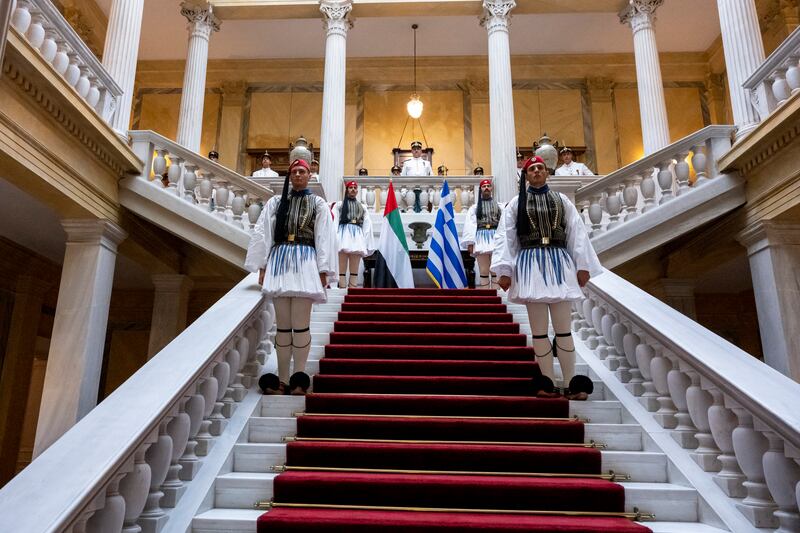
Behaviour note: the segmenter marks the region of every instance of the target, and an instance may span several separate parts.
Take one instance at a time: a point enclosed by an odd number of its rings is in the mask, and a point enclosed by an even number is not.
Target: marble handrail
[[[273,196],[273,191],[269,188],[259,184],[168,139],[152,131],[129,131],[133,150],[140,159],[146,163],[140,178],[148,181],[168,194],[181,197],[185,200],[239,228],[249,231],[258,219],[264,202]],[[166,186],[155,176],[164,176],[166,173],[168,182]]]
[[[265,303],[254,274],[247,277],[222,298],[0,490],[0,512],[6,528],[27,533],[100,531],[107,533],[126,531],[160,531],[175,513],[184,514],[180,506],[181,498],[192,492],[192,480],[202,470],[215,441],[234,442],[243,428],[227,426],[237,407],[257,380],[265,359],[272,350],[270,336],[275,312]]]
[[[800,91],[800,28],[797,28],[785,39],[750,77],[743,83],[743,87],[749,92],[752,105],[762,121],[793,94]]]
[[[800,479],[800,416],[796,408],[800,396],[800,385],[612,272],[607,271],[588,284],[588,298],[576,306],[574,329],[578,336],[653,417],[730,498],[736,498],[731,503],[755,526],[792,530],[800,516],[795,488]]]
[[[588,213],[588,223],[593,237],[618,227],[628,221],[652,210],[676,197],[689,193],[720,174],[715,162],[731,147],[731,137],[736,127],[727,125],[710,125],[677,141],[662,149],[578,189],[575,194],[576,206]],[[690,183],[690,173],[693,168],[697,179]]]
[[[122,90],[113,79],[90,49],[50,0],[18,0],[10,22],[12,26],[31,46],[39,51],[43,57],[108,124],[112,121]]]

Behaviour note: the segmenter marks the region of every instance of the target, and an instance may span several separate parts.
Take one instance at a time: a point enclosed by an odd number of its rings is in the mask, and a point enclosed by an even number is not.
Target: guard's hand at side
[[[325,273],[319,273],[320,280],[323,287],[323,288],[327,287],[327,274]]]
[[[505,291],[508,291],[511,285],[511,278],[508,276],[501,276],[497,282],[500,287]]]
[[[584,270],[579,270],[577,273],[577,278],[579,286],[582,288],[587,284],[590,278],[590,274],[588,271]]]
[[[471,244],[467,247],[469,254],[472,254],[474,249],[474,245]]]
[[[264,270],[263,268],[259,270],[258,284],[262,286],[263,286],[265,274],[265,268]]]

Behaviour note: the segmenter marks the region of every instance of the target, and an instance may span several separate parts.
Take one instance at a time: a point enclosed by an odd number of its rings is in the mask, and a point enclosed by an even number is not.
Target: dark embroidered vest
[[[366,212],[362,204],[358,200],[353,200],[349,202],[346,198],[341,204],[340,209],[339,225],[349,224],[353,224],[358,226],[362,226]]]
[[[276,242],[275,245],[287,243],[315,245],[315,235],[314,231],[316,214],[316,197],[313,193],[300,196],[289,196],[287,199],[290,203],[288,214],[287,239],[283,242]]]
[[[481,199],[481,216],[477,220],[477,229],[496,229],[499,223],[501,212],[498,203],[493,199],[485,200]],[[478,211],[476,208],[476,216]]]
[[[526,210],[530,225],[530,234],[526,236],[520,236],[520,244],[522,248],[551,247],[558,247],[565,248],[567,243],[566,232],[566,223],[564,215],[564,205],[560,194],[554,191],[548,191],[542,194],[536,194],[528,190]]]

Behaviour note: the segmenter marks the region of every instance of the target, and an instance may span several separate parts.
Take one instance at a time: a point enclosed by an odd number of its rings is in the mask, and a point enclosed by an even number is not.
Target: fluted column
[[[218,31],[221,23],[214,14],[211,6],[200,5],[185,1],[181,3],[181,14],[189,20],[189,42],[184,77],[176,142],[197,153],[200,147],[202,128],[209,41],[212,31]]]
[[[742,86],[744,82],[765,61],[765,55],[756,8],[754,0],[717,0],[722,40],[734,122],[738,127],[737,138],[754,128],[758,121],[755,108],[751,105],[748,93]]]
[[[348,16],[352,8],[352,0],[320,0],[320,10],[323,16],[326,38],[320,152],[320,165],[319,178],[328,201],[339,201],[341,197],[341,188],[340,184],[344,171],[345,106],[346,74],[346,38],[348,29],[353,26]]]
[[[492,172],[494,176],[495,192],[498,200],[504,202],[509,200],[517,193],[516,146],[509,39],[509,25],[512,9],[517,5],[513,0],[484,0],[481,24],[488,32],[489,87],[491,154]]]
[[[114,0],[111,7],[103,54],[103,65],[122,90],[111,125],[119,133],[127,136],[130,120],[142,21],[144,4],[144,0]]]
[[[621,22],[630,26],[633,33],[635,60],[644,154],[648,155],[670,144],[669,128],[661,72],[654,27],[656,9],[662,4],[664,0],[630,0],[629,6],[620,13]]]

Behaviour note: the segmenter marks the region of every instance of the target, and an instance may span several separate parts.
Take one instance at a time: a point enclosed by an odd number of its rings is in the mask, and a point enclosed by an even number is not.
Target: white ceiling
[[[467,16],[438,17],[421,15],[413,18],[359,18],[348,35],[347,52],[349,57],[409,56],[412,51],[410,24],[418,22],[418,54],[422,56],[487,55],[487,36],[475,17]],[[535,14],[513,16],[511,28],[511,53],[518,54],[633,53],[630,29],[620,24],[617,15],[612,13],[576,13],[572,14]],[[320,58],[324,56],[324,33],[321,20],[305,19],[286,20],[223,21],[221,31],[211,37],[210,59],[303,58]],[[657,43],[660,52],[705,51],[719,35],[719,23],[715,0],[667,0],[657,13]],[[139,56],[140,60],[185,59],[187,45],[186,21],[179,13],[180,0],[145,0],[145,12]],[[97,0],[107,15],[112,0]]]

